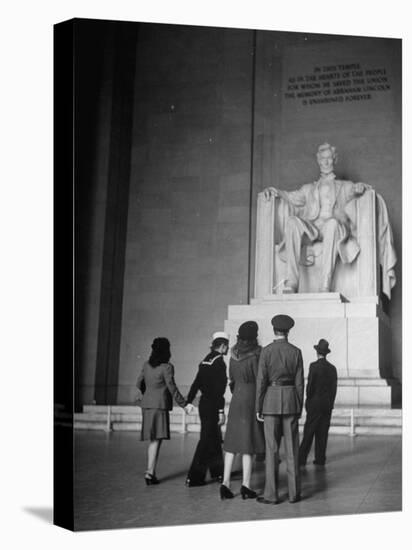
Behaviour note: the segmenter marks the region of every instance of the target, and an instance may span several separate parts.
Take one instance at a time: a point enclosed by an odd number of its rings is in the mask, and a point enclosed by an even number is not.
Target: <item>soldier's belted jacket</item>
[[[302,410],[304,389],[304,382],[303,363],[301,350],[284,339],[277,339],[263,349],[260,356],[257,379],[256,400],[256,411],[260,414],[295,414],[300,415]]]

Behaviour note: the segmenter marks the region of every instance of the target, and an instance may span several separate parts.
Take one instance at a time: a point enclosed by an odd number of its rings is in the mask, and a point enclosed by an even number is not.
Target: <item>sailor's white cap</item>
[[[218,332],[213,333],[212,337],[212,341],[213,341],[219,338],[225,339],[229,341],[229,336],[226,332],[220,331],[216,331]]]

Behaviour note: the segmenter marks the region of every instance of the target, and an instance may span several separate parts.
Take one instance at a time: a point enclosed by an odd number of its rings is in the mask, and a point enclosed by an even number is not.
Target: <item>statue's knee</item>
[[[339,227],[339,222],[334,218],[330,218],[330,219],[326,221],[324,227],[324,231],[333,232],[337,232],[337,231]]]
[[[299,218],[295,216],[289,216],[286,221],[286,228],[293,229],[299,227]]]

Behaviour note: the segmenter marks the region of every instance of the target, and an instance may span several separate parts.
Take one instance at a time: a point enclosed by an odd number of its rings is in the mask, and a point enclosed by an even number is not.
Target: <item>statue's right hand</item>
[[[270,200],[270,198],[275,197],[280,197],[279,192],[276,188],[272,187],[268,187],[263,190],[264,196],[266,200]]]

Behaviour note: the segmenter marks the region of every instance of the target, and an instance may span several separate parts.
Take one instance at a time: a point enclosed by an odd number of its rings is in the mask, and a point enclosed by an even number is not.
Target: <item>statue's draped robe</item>
[[[377,194],[378,218],[378,256],[380,265],[382,269],[382,291],[390,300],[391,296],[391,291],[396,283],[396,277],[394,269],[397,261],[396,253],[394,247],[392,229],[390,225],[388,213],[386,205],[381,195]]]
[[[334,192],[332,216],[339,222],[339,233],[337,245],[339,257],[343,263],[352,263],[361,251],[356,238],[356,220],[350,214],[350,204],[353,199],[360,196],[353,182],[335,179],[331,190]],[[279,214],[284,223],[289,215],[293,215],[297,218],[303,232],[307,238],[306,244],[311,244],[319,239],[319,231],[314,222],[318,219],[320,211],[320,199],[319,188],[321,180],[316,182],[303,185],[300,189],[293,192],[279,191],[280,196],[285,200],[281,202]],[[392,231],[385,202],[381,196],[377,194],[378,216],[378,254],[379,262],[382,268],[382,290],[390,298],[392,289],[396,282],[394,267],[396,263],[396,254],[394,248]],[[302,246],[299,263],[310,267],[314,262],[313,254],[307,246]],[[287,261],[284,237],[279,246],[280,259]]]

